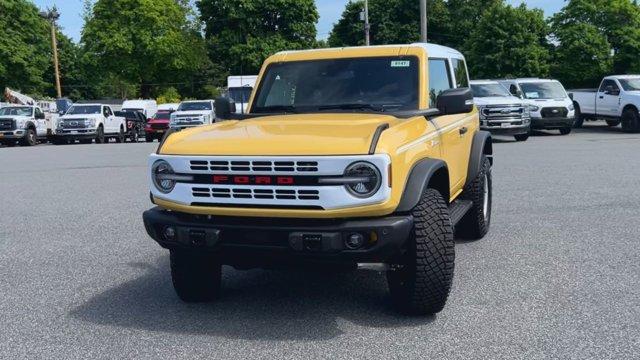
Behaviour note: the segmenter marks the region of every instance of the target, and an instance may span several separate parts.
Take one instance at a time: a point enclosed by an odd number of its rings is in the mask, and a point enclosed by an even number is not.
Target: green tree
[[[207,40],[210,59],[219,72],[214,82],[221,85],[228,74],[249,74],[258,72],[265,58],[279,51],[311,48],[316,46],[316,26],[319,16],[313,0],[198,0],[197,6],[201,14],[201,18],[205,25],[205,35]]]
[[[138,85],[141,96],[146,98],[150,96],[153,84],[162,84],[168,82],[185,81],[206,67],[207,59],[203,39],[188,18],[188,12],[183,4],[174,0],[97,0],[90,11],[86,15],[86,22],[82,33],[83,63],[94,76],[98,74],[103,76],[102,82],[109,78]]]
[[[172,103],[176,103],[181,101],[181,97],[178,91],[175,87],[170,87],[163,89],[163,91],[158,95],[157,99],[157,103],[159,104]]]
[[[458,49],[462,48],[468,35],[473,31],[482,17],[485,10],[494,6],[500,6],[504,4],[504,0],[448,0],[446,5],[448,13],[448,17],[444,28],[445,34],[443,34],[444,39],[439,43]]]
[[[546,39],[548,34],[548,27],[544,20],[543,11],[536,9],[530,10],[524,5],[514,7],[499,3],[488,8],[474,27],[463,47],[470,70],[471,76],[476,78],[548,76],[550,67],[549,61],[550,57],[549,45]]]
[[[0,92],[6,87],[16,88],[28,93],[42,93],[46,85],[42,78],[49,67],[51,59],[50,29],[46,20],[40,17],[38,8],[30,2],[25,0],[0,0]]]
[[[592,54],[599,59],[595,65],[599,71],[608,68],[608,61],[602,55],[607,42],[609,47],[608,51],[614,50],[615,54],[612,60],[613,64],[613,72],[619,73],[640,72],[640,12],[640,8],[635,0],[570,0],[566,6],[551,19],[552,29],[559,41],[558,51],[566,53],[572,50],[579,50],[573,42],[574,37],[570,36],[566,39],[561,38],[572,31],[589,29],[585,36],[586,51],[596,52]],[[577,62],[573,64],[567,63],[568,67],[567,71],[571,73],[577,73],[582,65]],[[574,79],[578,82],[589,80],[585,77]]]

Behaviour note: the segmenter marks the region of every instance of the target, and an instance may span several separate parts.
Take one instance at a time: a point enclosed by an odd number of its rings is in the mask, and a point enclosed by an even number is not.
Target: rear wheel
[[[620,120],[606,120],[607,125],[610,127],[614,127],[618,126],[621,122]]]
[[[221,279],[221,266],[215,257],[208,254],[198,253],[181,250],[170,250],[170,260],[172,280],[174,288],[178,296],[182,301],[189,302],[205,302],[210,301],[217,297],[220,291]]]
[[[522,134],[514,135],[515,140],[519,142],[522,142],[527,141],[527,140],[529,137],[530,136],[528,132],[527,134]]]
[[[391,296],[395,306],[401,311],[421,315],[437,313],[444,308],[451,288],[453,278],[455,254],[453,230],[447,205],[441,194],[436,189],[427,189],[412,212],[414,219],[414,225],[405,254],[395,263],[387,273],[387,277]]]
[[[633,108],[627,108],[622,115],[622,129],[626,132],[640,132],[640,117],[637,109]]]
[[[21,141],[21,145],[24,146],[35,146],[37,143],[37,138],[35,130],[31,128],[28,128],[25,136]]]
[[[576,103],[574,103],[575,111],[575,119],[573,127],[576,128],[580,128],[582,127],[584,122],[584,118],[581,113],[581,110],[578,104]]]
[[[95,140],[96,144],[100,144],[105,143],[105,140],[107,140],[104,135],[104,128],[101,126],[99,126],[97,130],[97,132]]]
[[[572,129],[571,127],[566,127],[568,128],[563,128],[559,129],[560,134],[563,135],[567,135],[571,133]]]
[[[483,158],[483,165],[480,171],[471,183],[466,186],[461,197],[463,199],[472,201],[472,207],[456,226],[456,234],[462,238],[477,240],[483,238],[487,233],[489,229],[491,221],[492,197],[492,185],[491,164],[488,158]]]

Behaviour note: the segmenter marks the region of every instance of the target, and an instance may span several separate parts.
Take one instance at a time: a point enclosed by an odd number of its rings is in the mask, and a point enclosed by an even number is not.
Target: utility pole
[[[42,17],[49,21],[51,25],[51,36],[53,56],[55,78],[57,95],[58,99],[62,97],[62,93],[61,89],[59,69],[58,58],[57,42],[56,37],[56,22],[60,16],[55,6],[51,9],[47,9],[47,11],[40,12],[41,17]]]
[[[366,46],[370,46],[370,28],[369,17],[368,4],[368,0],[365,0],[364,16],[365,26],[364,30],[365,32],[365,44]]]
[[[427,41],[427,0],[420,0],[420,16],[421,32],[421,36],[420,41],[426,43]]]

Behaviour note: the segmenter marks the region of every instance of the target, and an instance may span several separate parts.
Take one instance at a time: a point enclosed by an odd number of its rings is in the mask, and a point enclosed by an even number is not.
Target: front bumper
[[[495,126],[481,125],[481,130],[488,131],[495,135],[515,135],[526,134],[530,132],[530,124],[527,122],[526,124],[520,125]]]
[[[574,117],[562,117],[558,118],[531,118],[531,129],[554,129],[569,128],[573,126],[575,119]]]
[[[218,254],[223,264],[257,266],[302,261],[378,263],[387,261],[401,254],[413,226],[413,217],[409,215],[364,219],[342,220],[253,218],[193,215],[169,211],[156,207],[142,213],[147,233],[161,246],[168,249],[181,248]],[[364,237],[365,244],[357,250],[351,250],[346,247],[345,241],[350,235],[358,233]],[[175,230],[175,238],[169,239],[163,233],[168,226]]]
[[[8,139],[15,140],[21,139],[25,137],[27,133],[28,132],[24,129],[17,129],[19,130],[4,131],[0,131],[0,140]]]
[[[67,130],[62,130],[58,129],[55,134],[52,135],[52,138],[71,139],[86,139],[90,138],[92,139],[96,137],[96,129],[89,129]]]

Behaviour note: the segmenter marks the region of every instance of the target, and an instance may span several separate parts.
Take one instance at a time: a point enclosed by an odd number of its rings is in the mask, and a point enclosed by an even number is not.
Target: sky
[[[62,28],[64,33],[71,37],[76,42],[80,40],[82,25],[82,18],[83,0],[34,0],[35,4],[42,9],[56,5],[61,15],[59,24]],[[318,39],[327,39],[334,23],[338,21],[346,4],[350,0],[315,0],[320,15],[320,19],[318,25]],[[554,0],[507,0],[508,3],[515,5],[522,3],[526,3],[529,7],[539,8],[545,10],[545,15],[549,16],[558,11],[564,5],[564,1]]]

